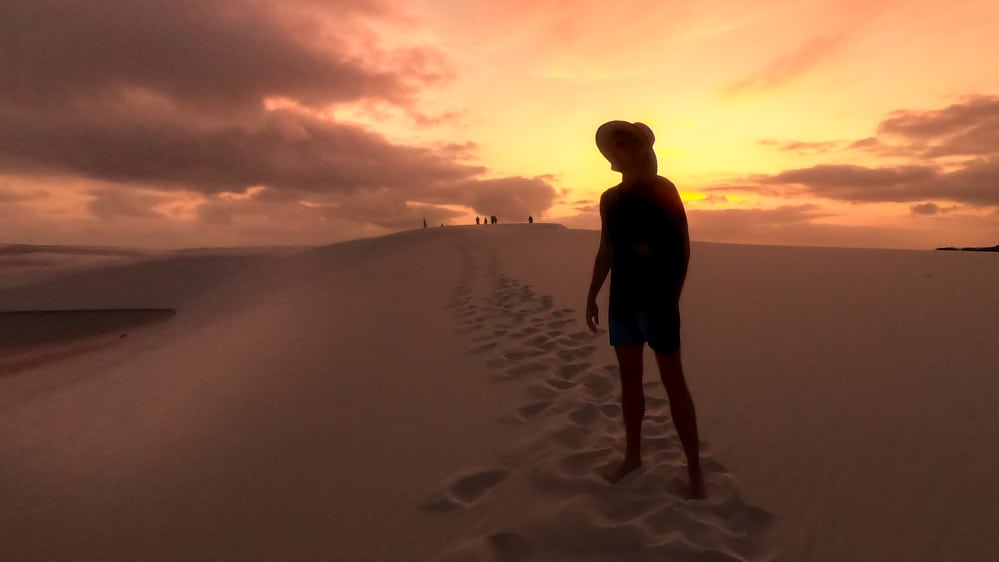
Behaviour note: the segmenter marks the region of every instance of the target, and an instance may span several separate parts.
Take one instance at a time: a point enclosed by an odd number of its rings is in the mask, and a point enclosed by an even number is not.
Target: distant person
[[[528,219],[529,224],[533,224],[533,216],[529,216]]]
[[[478,226],[480,223],[480,217],[478,216],[477,215],[475,221]]]
[[[654,351],[661,379],[667,393],[672,417],[686,456],[691,496],[702,499],[706,493],[699,456],[695,408],[684,377],[681,360],[679,300],[687,272],[689,257],[688,227],[684,208],[674,183],[659,175],[654,150],[654,134],[646,124],[611,121],[600,126],[596,133],[596,143],[600,151],[611,163],[611,169],[622,174],[622,182],[606,190],[600,197],[601,236],[586,304],[586,323],[595,332],[600,321],[596,298],[609,271],[611,275],[608,316],[609,340],[615,350],[620,372],[622,409],[626,436],[626,450],[623,462],[603,475],[612,484],[641,466],[641,427],[645,411],[643,384],[643,353],[645,342]]]
[[[423,228],[427,228],[428,227],[426,219],[424,217],[423,222]]]
[[[490,218],[490,223],[493,224],[497,224],[497,219],[495,215],[492,215]]]

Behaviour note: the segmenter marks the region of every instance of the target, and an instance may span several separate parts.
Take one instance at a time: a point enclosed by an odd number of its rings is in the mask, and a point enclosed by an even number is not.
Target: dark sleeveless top
[[[606,226],[613,251],[610,291],[610,309],[621,313],[648,307],[676,306],[676,292],[683,266],[684,252],[681,226],[668,216],[662,202],[670,198],[659,194],[659,202],[653,201],[651,190],[676,189],[666,180],[660,180],[652,185],[640,186],[636,189],[622,190],[620,185],[613,188],[608,201]]]

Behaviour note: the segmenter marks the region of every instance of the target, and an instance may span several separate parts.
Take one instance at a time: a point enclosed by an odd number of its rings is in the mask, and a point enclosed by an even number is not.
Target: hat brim
[[[615,133],[620,132],[624,132],[633,136],[650,149],[654,143],[654,137],[651,130],[643,124],[630,122],[619,120],[614,120],[605,123],[598,127],[595,137],[596,144],[599,150],[604,157],[609,159],[608,152]]]

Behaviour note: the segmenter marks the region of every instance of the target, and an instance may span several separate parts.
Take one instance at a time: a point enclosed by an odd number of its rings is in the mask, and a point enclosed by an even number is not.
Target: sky
[[[108,245],[152,248],[323,244],[432,225],[473,224],[476,216],[496,215],[500,222],[557,222],[573,228],[599,229],[598,197],[620,180],[594,146],[594,131],[607,120],[643,121],[654,129],[661,174],[676,183],[686,206],[692,240],[734,243],[895,248],[995,245],[999,241],[999,11],[995,0],[940,3],[921,0],[784,0],[736,1],[591,0],[300,0],[285,3],[260,0],[4,0],[0,5],[0,243]]]

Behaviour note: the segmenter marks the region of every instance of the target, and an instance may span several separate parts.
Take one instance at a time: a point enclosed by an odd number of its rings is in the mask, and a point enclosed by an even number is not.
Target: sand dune
[[[172,308],[169,319],[129,326],[127,339],[111,330],[103,343],[0,375],[0,490],[0,543],[11,560],[486,560],[985,560],[998,548],[999,498],[992,482],[999,460],[987,428],[999,426],[995,372],[999,266],[992,255],[696,244],[683,307],[685,365],[698,410],[710,499],[685,500],[685,467],[663,392],[648,363],[644,469],[611,487],[596,475],[617,457],[622,439],[614,357],[604,332],[586,331],[581,312],[598,234],[539,224],[427,229],[301,251],[170,253],[93,268],[0,289],[0,310]],[[81,326],[95,329],[110,316],[75,316]],[[0,358],[25,351],[11,342]]]

